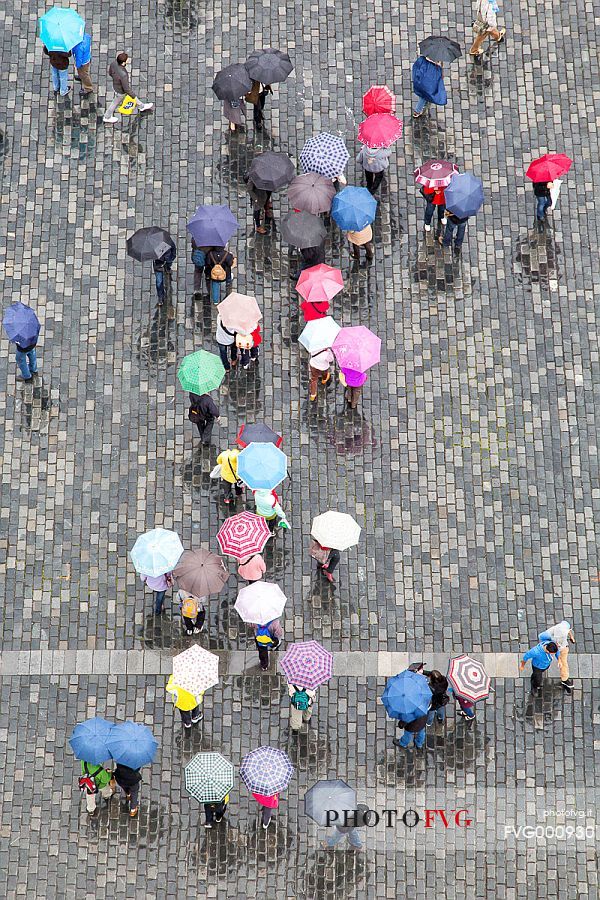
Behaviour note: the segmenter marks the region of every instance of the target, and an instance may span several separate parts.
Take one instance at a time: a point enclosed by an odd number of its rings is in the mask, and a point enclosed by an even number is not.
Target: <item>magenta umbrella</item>
[[[381,339],[365,326],[342,327],[333,344],[332,349],[340,367],[363,373],[380,361]]]
[[[390,113],[375,113],[360,124],[358,131],[358,140],[369,147],[377,148],[388,147],[401,137],[403,125],[402,121]]]

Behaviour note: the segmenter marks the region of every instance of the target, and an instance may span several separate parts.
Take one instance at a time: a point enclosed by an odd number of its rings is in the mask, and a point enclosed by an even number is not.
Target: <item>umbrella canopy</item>
[[[380,113],[394,113],[396,106],[396,99],[393,93],[387,86],[381,85],[374,85],[363,95],[363,112],[368,116]]]
[[[366,188],[358,187],[346,187],[335,196],[331,208],[331,215],[342,231],[361,231],[373,222],[377,208],[377,201]]]
[[[157,226],[151,226],[140,229],[127,239],[127,252],[129,256],[139,261],[144,261],[157,260],[161,258],[170,250],[175,248],[174,241],[166,230]]]
[[[319,319],[328,315],[329,307],[329,301],[303,301],[300,305],[304,317],[307,322]]]
[[[327,811],[334,811],[338,813],[338,821],[343,824],[344,820],[344,810],[356,810],[356,791],[340,778],[331,780],[322,780],[313,785],[306,793],[304,797],[305,813],[319,825],[327,825]]]
[[[561,152],[546,154],[535,160],[530,164],[525,174],[529,178],[534,182],[548,182],[560,177],[568,172],[572,164],[573,160]]]
[[[288,243],[300,249],[320,246],[326,237],[326,230],[321,219],[305,211],[296,212],[291,211],[281,221],[280,228],[282,239]]]
[[[282,614],[287,599],[277,584],[264,581],[257,581],[241,589],[236,600],[235,609],[245,623],[265,625],[277,618]]]
[[[234,766],[218,752],[203,752],[195,755],[185,768],[185,786],[190,795],[201,803],[220,803],[234,787]]]
[[[293,177],[288,189],[288,197],[291,205],[296,209],[314,214],[329,212],[336,191],[331,179],[312,172]]]
[[[254,158],[249,170],[249,178],[254,186],[259,189],[269,191],[276,191],[289,184],[295,174],[294,164],[287,154],[279,151],[265,151]]]
[[[330,300],[342,290],[344,285],[341,270],[325,264],[319,264],[303,270],[296,284],[296,289],[303,299],[317,302]]]
[[[285,789],[288,785],[294,772],[294,768],[287,754],[281,750],[268,746],[263,746],[250,752],[243,758],[240,768],[240,774],[249,791],[253,793],[259,793],[265,796],[271,796]]]
[[[330,679],[333,673],[333,655],[315,640],[304,642],[299,642],[291,645],[281,659],[280,664],[290,684],[313,690]]]
[[[107,740],[107,744],[111,756],[116,762],[134,769],[139,768],[152,762],[158,749],[158,744],[149,728],[144,725],[131,721],[127,721],[113,726]]]
[[[458,173],[458,168],[454,163],[440,159],[431,159],[426,162],[414,170],[415,181],[419,184],[431,189],[445,187],[449,184],[454,174]]]
[[[377,148],[390,146],[401,137],[403,126],[402,120],[389,113],[375,113],[360,124],[358,131],[358,140],[369,147]]]
[[[185,357],[179,367],[177,375],[182,388],[187,391],[200,395],[218,389],[225,376],[225,370],[219,356],[203,350],[199,350]]]
[[[216,306],[223,325],[228,329],[245,334],[249,334],[255,330],[263,316],[257,302],[254,297],[233,291],[222,301]]]
[[[239,227],[235,217],[227,205],[199,205],[188,223],[187,228],[197,246],[208,247],[224,247]]]
[[[326,349],[331,348],[341,328],[331,316],[325,316],[325,317],[308,322],[299,337],[299,343],[312,355],[316,354]]]
[[[261,516],[246,511],[227,518],[217,533],[217,539],[222,552],[239,560],[244,559],[251,555],[262,552],[271,534],[266,520]]]
[[[253,424],[243,424],[240,428],[236,439],[236,443],[243,448],[254,442],[265,443],[273,443],[276,447],[280,447],[283,441],[283,437],[267,425],[263,423],[255,423]]]
[[[69,739],[70,744],[76,758],[90,763],[94,765],[99,765],[111,757],[111,753],[107,743],[108,737],[114,725],[99,716],[76,725]]]
[[[243,64],[232,64],[218,72],[212,84],[212,88],[217,97],[221,100],[236,100],[244,97],[252,88],[252,80],[246,68]]]
[[[197,696],[218,683],[218,670],[219,658],[214,654],[196,644],[173,657],[173,680],[177,686]]]
[[[349,326],[340,330],[332,348],[338,362],[340,366],[359,372],[365,372],[380,361],[381,339],[364,326]]]
[[[252,442],[238,455],[237,464],[238,477],[252,490],[263,489],[270,490],[276,488],[287,476],[287,456],[271,442]]]
[[[3,326],[9,340],[23,347],[30,346],[36,342],[40,331],[40,323],[34,311],[28,306],[20,302],[13,303],[5,310],[3,318]]]
[[[285,81],[294,67],[288,54],[277,49],[271,48],[265,48],[261,50],[254,50],[247,59],[245,66],[252,79],[267,85]]]
[[[476,214],[484,202],[483,186],[481,181],[469,173],[459,173],[453,175],[444,192],[446,208],[459,218],[465,218]]]
[[[464,654],[450,660],[448,671],[448,679],[455,693],[462,698],[475,702],[488,696],[490,692],[491,678],[486,674],[483,664]]]
[[[323,546],[343,551],[357,544],[360,537],[361,528],[352,516],[346,513],[331,510],[314,517],[311,529],[311,536]]]
[[[155,528],[138,537],[131,552],[131,558],[137,573],[153,577],[157,577],[173,570],[184,551],[183,546],[178,535],[173,531],[161,528]]]
[[[49,51],[58,51],[67,52],[73,49],[84,38],[85,20],[74,10],[55,6],[39,19],[39,37]]]
[[[329,178],[335,178],[343,172],[349,158],[348,151],[342,138],[328,133],[318,133],[307,140],[300,155],[300,163],[304,172],[313,172]]]
[[[184,551],[173,573],[180,587],[195,596],[200,598],[217,593],[222,589],[229,576],[223,562],[219,556],[204,549],[200,549],[192,551]]]
[[[389,716],[405,722],[411,722],[423,715],[427,712],[432,698],[432,693],[425,675],[406,670],[388,679],[382,698],[382,702]]]
[[[457,42],[442,36],[430,36],[419,42],[419,50],[421,55],[426,57],[434,62],[452,62],[462,56],[461,47]]]

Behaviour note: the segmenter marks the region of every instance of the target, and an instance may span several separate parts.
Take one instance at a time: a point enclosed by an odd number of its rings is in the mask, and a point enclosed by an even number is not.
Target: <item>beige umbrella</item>
[[[340,551],[346,550],[359,542],[361,528],[351,515],[331,510],[316,517],[313,521],[311,532],[312,537],[324,547],[336,549]]]
[[[262,313],[254,297],[236,292],[233,292],[218,304],[217,308],[223,324],[226,328],[245,334],[250,334],[257,326],[262,317]]]

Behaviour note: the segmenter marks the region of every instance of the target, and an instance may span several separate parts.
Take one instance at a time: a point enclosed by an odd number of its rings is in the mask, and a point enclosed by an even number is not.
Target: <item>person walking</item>
[[[410,722],[403,722],[399,720],[396,727],[404,729],[404,734],[400,739],[395,738],[391,741],[395,746],[407,749],[414,740],[415,749],[421,749],[425,742],[428,713],[427,713]]]
[[[371,225],[368,225],[360,231],[347,231],[347,235],[354,261],[359,263],[361,268],[366,268],[369,262],[374,259],[374,251],[373,234]],[[361,246],[365,251],[365,261],[360,263],[361,253]]]
[[[81,82],[80,96],[85,97],[89,96],[94,93],[94,86],[90,76],[91,56],[91,35],[84,33],[84,37],[80,43],[74,46],[72,52],[76,71],[75,80]]]
[[[437,670],[426,670],[422,669],[422,674],[428,678],[429,683],[432,693],[432,698],[427,716],[427,726],[433,725],[434,720],[444,723],[446,716],[446,710],[445,708],[449,701],[448,687],[449,687],[447,678]]]
[[[114,778],[121,791],[122,799],[129,802],[129,814],[132,818],[138,815],[139,803],[140,788],[142,777],[140,770],[128,767],[118,762],[113,774]]]
[[[138,101],[134,112],[141,113],[151,110],[154,104],[142,102],[132,88],[130,83],[129,74],[126,67],[129,60],[129,55],[125,52],[120,52],[108,68],[108,73],[112,80],[114,95],[112,100],[103,117],[103,122],[109,124],[114,124],[119,120],[114,114],[118,107],[122,102],[126,95]]]
[[[318,565],[318,570],[326,577],[329,582],[334,583],[333,572],[339,563],[341,556],[340,551],[336,549],[326,547],[321,544],[315,539],[311,538],[309,552],[311,557],[317,561]]]
[[[215,337],[218,345],[220,357],[226,372],[228,372],[237,365],[237,359],[236,332],[228,329],[224,326],[220,315],[218,313],[216,323],[216,333]]]
[[[189,392],[190,406],[188,413],[188,417],[191,422],[197,426],[202,444],[207,445],[210,443],[214,423],[220,418],[220,411],[208,393],[201,395]]]
[[[446,209],[444,214],[445,226],[444,236],[438,236],[438,242],[445,248],[449,248],[454,240],[454,255],[459,257],[465,237],[466,228],[469,216],[461,218],[455,215],[449,210]]]
[[[520,670],[523,671],[528,660],[531,661],[532,670],[531,679],[531,693],[540,695],[542,690],[542,685],[545,673],[551,664],[553,655],[557,660],[559,658],[558,647],[556,643],[552,641],[540,641],[536,646],[529,649],[524,655],[520,665]],[[570,693],[571,690],[569,685],[564,688]]]
[[[413,118],[421,118],[430,103],[437,105],[447,105],[447,95],[443,79],[443,68],[442,63],[434,61],[424,56],[419,56],[413,65],[412,70],[413,91],[419,98],[413,112]]]
[[[264,109],[268,94],[274,94],[270,85],[262,85],[259,81],[253,80],[251,90],[246,94],[244,99],[253,105],[253,118],[254,126],[257,131],[262,131],[264,119]]]
[[[223,100],[223,114],[228,121],[230,130],[234,133],[238,128],[242,131],[246,118],[246,104],[242,98],[235,100],[231,100],[227,99]]]
[[[206,267],[207,281],[209,281],[211,286],[211,296],[214,304],[218,304],[220,300],[221,288],[222,283],[226,283],[226,289],[232,284],[232,268],[236,267],[237,261],[235,256],[224,247],[213,247],[206,253]]]
[[[500,10],[497,0],[477,0],[476,11],[476,18],[473,24],[473,29],[475,37],[469,53],[476,61],[482,57],[484,52],[482,46],[486,38],[490,38],[498,44],[504,41],[506,33],[506,28],[497,29],[497,15]]]
[[[79,788],[86,793],[86,805],[87,811],[90,816],[94,816],[97,811],[97,800],[98,796],[105,800],[107,805],[110,800],[115,789],[112,771],[101,765],[97,765],[81,760],[81,776],[79,779]]]
[[[236,448],[223,450],[217,458],[217,464],[221,466],[221,472],[220,476],[223,483],[224,489],[223,502],[228,505],[232,501],[235,487],[235,497],[241,496],[243,492],[243,487],[241,482],[238,477],[237,460],[240,451]]]
[[[255,582],[261,580],[266,572],[266,565],[261,553],[255,553],[239,561],[238,567],[238,575],[250,584]]]
[[[385,171],[389,168],[391,152],[391,148],[371,148],[363,146],[357,156],[357,160],[362,166],[365,173],[366,184],[367,188],[372,195],[377,191],[384,177]]]
[[[330,849],[334,847],[346,838],[350,847],[359,850],[362,848],[362,843],[358,828],[366,824],[365,818],[370,812],[369,807],[359,802],[356,807],[353,824],[345,825],[334,824],[332,827],[332,834],[322,842],[322,846]]]
[[[288,689],[290,700],[290,728],[292,732],[299,732],[303,723],[308,723],[312,715],[314,703],[316,698],[316,690],[310,690],[305,687],[289,684]]]
[[[259,347],[262,342],[262,338],[259,324],[251,334],[246,335],[238,332],[235,339],[236,347],[240,350],[241,362],[243,368],[248,369],[251,362],[257,362],[259,358]]]
[[[198,598],[186,591],[178,589],[178,597],[183,629],[188,636],[201,633],[204,628],[206,616],[206,610],[204,604],[207,598],[206,597]]]
[[[533,188],[536,199],[536,223],[539,231],[544,230],[547,220],[547,211],[552,205],[552,200],[551,189],[553,186],[553,182],[533,182]]]
[[[68,80],[69,59],[72,52],[54,51],[49,51],[45,45],[42,50],[46,56],[48,56],[51,69],[51,77],[54,95],[67,96],[70,92]]]
[[[331,373],[330,368],[334,362],[334,356],[330,347],[309,356],[308,362],[309,374],[309,397],[311,401],[315,401],[317,397],[319,378],[322,385],[328,384],[331,379]]]
[[[460,696],[455,693],[455,699],[459,709],[458,714],[467,721],[473,721],[476,716],[474,703]]]
[[[367,373],[358,372],[346,368],[342,368],[339,375],[339,381],[345,388],[345,400],[351,409],[356,409],[360,398],[362,387],[367,379]]]
[[[204,692],[196,695],[180,687],[175,683],[173,674],[171,674],[168,680],[166,688],[167,692],[171,695],[174,707],[179,710],[183,726],[187,730],[191,729],[193,724],[199,723],[203,718],[203,713],[201,709],[203,701]]]
[[[261,822],[263,830],[267,830],[271,821],[274,809],[277,809],[279,805],[279,792],[271,796],[263,795],[252,791],[252,795],[262,809],[261,816]]]
[[[27,346],[22,346],[15,342],[15,354],[16,362],[20,372],[16,377],[18,381],[27,382],[31,382],[34,377],[38,375],[38,363],[36,351],[37,341]]]
[[[142,581],[154,592],[155,608],[155,614],[160,615],[164,610],[164,604],[166,592],[168,588],[172,587],[173,583],[173,579],[171,571],[158,576],[150,576],[143,574],[140,576]]]
[[[325,245],[323,241],[320,245],[313,247],[301,248],[299,252],[300,254],[299,266],[296,272],[290,273],[290,280],[298,280],[302,271],[317,265],[325,263]]]
[[[434,214],[434,212],[437,208],[437,214],[436,237],[440,237],[444,217],[445,205],[445,197],[443,188],[429,188],[422,186],[420,192],[426,201],[426,205],[424,219],[424,228],[425,232],[431,232],[431,224]]]
[[[254,630],[256,648],[258,651],[259,661],[261,669],[265,671],[269,668],[270,662],[269,652],[279,649],[283,635],[283,630],[279,619],[274,619],[263,625],[255,624],[251,626]]]
[[[220,802],[208,803],[204,803],[205,822],[204,825],[205,829],[212,829],[213,825],[221,822],[224,818],[229,801],[229,794]]]
[[[570,677],[568,658],[569,650],[569,642],[575,643],[575,639],[574,634],[569,622],[564,620],[554,625],[549,627],[538,636],[539,641],[551,641],[557,645],[558,649],[558,664],[561,681],[561,685],[568,693],[572,693],[573,681]]]
[[[274,490],[262,489],[255,489],[253,493],[255,505],[255,513],[260,516],[266,519],[272,533],[277,526],[289,529],[290,525],[280,504],[278,496]]]
[[[275,230],[272,203],[272,192],[257,188],[251,180],[247,172],[243,177],[244,182],[253,206],[253,218],[256,232],[263,235]],[[264,224],[261,223],[264,215]]]
[[[156,291],[159,305],[162,305],[166,299],[171,303],[172,297],[172,266],[176,258],[176,247],[170,247],[161,258],[153,260],[153,269],[155,276]]]
[[[209,247],[199,247],[192,237],[191,248],[192,246],[191,258],[194,265],[194,298],[199,299],[203,293],[203,284],[206,276],[206,280],[208,293],[210,293],[210,283],[205,271],[206,267],[206,255],[210,249]]]

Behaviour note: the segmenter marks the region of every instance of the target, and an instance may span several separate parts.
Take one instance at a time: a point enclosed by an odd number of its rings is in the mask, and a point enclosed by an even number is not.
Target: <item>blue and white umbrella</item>
[[[106,743],[112,757],[116,762],[134,769],[139,768],[152,762],[158,749],[158,744],[149,728],[144,725],[130,721],[126,721],[113,726],[107,738]]]
[[[76,758],[95,765],[99,765],[111,757],[111,753],[107,743],[108,738],[112,731],[114,725],[101,717],[97,717],[85,721],[76,725],[70,738],[69,742]]]
[[[178,563],[184,549],[179,537],[175,532],[161,528],[155,528],[138,537],[131,552],[131,557],[136,570],[139,574],[156,577],[171,571]]]
[[[257,793],[266,796],[271,796],[285,789],[288,785],[294,772],[294,768],[287,754],[281,750],[268,746],[262,746],[246,755],[242,761],[240,769],[241,778],[252,793]]]
[[[287,477],[287,456],[271,442],[252,442],[238,455],[237,466],[238,477],[252,490],[272,490]]]
[[[305,144],[300,155],[300,162],[303,172],[313,172],[331,178],[335,178],[342,173],[349,159],[349,154],[342,138],[328,133],[320,133],[308,139]]]
[[[349,186],[345,188],[334,197],[331,207],[331,216],[342,231],[360,231],[372,223],[375,217],[377,208],[377,201],[366,188]]]

